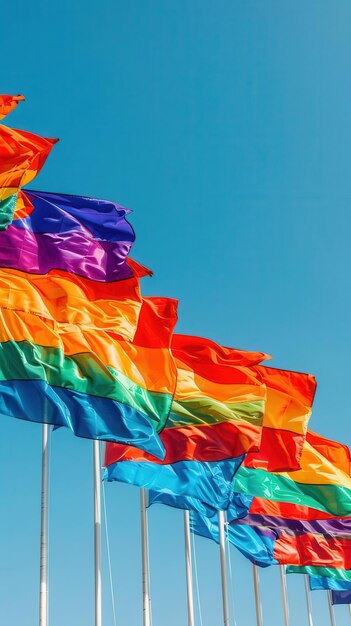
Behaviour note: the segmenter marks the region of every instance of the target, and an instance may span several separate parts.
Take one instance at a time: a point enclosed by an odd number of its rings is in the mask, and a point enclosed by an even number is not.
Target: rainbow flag
[[[351,515],[351,479],[349,474],[344,471],[345,467],[344,462],[340,467],[329,460],[314,446],[306,439],[300,461],[301,469],[293,472],[269,472],[264,469],[254,469],[245,466],[245,461],[236,474],[234,491],[244,493],[260,498],[289,503],[312,508],[339,517]]]
[[[32,178],[42,165],[54,141],[0,126],[0,186],[3,199],[14,204],[14,219],[7,213],[8,223],[0,234],[0,415],[70,427],[76,435],[97,439],[106,439],[140,446],[158,457],[165,451],[156,431],[161,430],[168,416],[175,388],[176,370],[170,348],[171,337],[176,320],[176,302],[165,299],[141,299],[138,277],[151,272],[126,257],[136,236],[126,217],[128,210],[112,202],[86,197],[33,191],[21,192],[20,188]],[[2,100],[3,107],[13,108],[15,101]]]
[[[264,410],[265,388],[258,376],[251,372],[247,364],[262,359],[265,355],[223,348],[206,339],[174,335],[172,339],[172,350],[177,368],[177,383],[170,413],[160,437],[166,451],[165,457],[161,462],[136,447],[107,444],[106,449],[106,480],[118,480],[151,490],[150,501],[183,507],[187,498],[194,498],[190,506],[202,510],[205,505],[217,510],[228,507],[232,499],[232,479],[243,458],[239,453],[257,446],[260,438],[260,424]],[[189,354],[185,346],[187,341]]]
[[[250,452],[246,457],[245,466],[257,469],[264,469],[268,471],[290,471],[300,469],[300,460],[306,436],[307,426],[311,411],[316,388],[316,381],[312,375],[258,365],[254,367],[267,389],[267,394],[260,447],[258,452]]]

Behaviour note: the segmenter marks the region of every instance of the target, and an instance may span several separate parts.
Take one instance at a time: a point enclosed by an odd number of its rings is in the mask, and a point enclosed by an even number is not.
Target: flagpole
[[[147,511],[146,510],[146,494],[145,489],[141,488],[140,491],[141,515],[141,528],[142,550],[142,583],[143,605],[143,626],[151,626],[150,611],[150,600],[149,577],[148,541]]]
[[[194,618],[194,610],[193,589],[192,566],[191,546],[190,531],[190,519],[189,510],[184,510],[184,528],[185,546],[186,568],[187,594],[188,623],[188,626],[194,626],[195,623]]]
[[[40,544],[40,581],[39,614],[39,626],[48,626],[48,538],[48,475],[49,453],[49,424],[42,424],[42,469],[41,492],[41,521]]]
[[[289,617],[288,604],[287,597],[286,576],[285,568],[284,564],[279,566],[280,570],[281,583],[282,597],[283,604],[284,618],[284,622],[285,626],[289,626]]]
[[[218,511],[218,524],[219,528],[220,550],[221,575],[222,589],[223,613],[224,626],[229,626],[230,623],[229,618],[228,590],[227,583],[226,558],[225,530],[224,527],[225,522],[224,511]]]
[[[311,594],[309,584],[309,576],[305,574],[304,577],[305,589],[306,595],[306,599],[308,618],[308,622],[309,626],[313,626],[312,609]]]
[[[94,557],[95,579],[95,626],[102,626],[102,603],[101,580],[101,472],[100,449],[100,442],[94,439],[93,444],[94,472]]]
[[[351,622],[351,604],[349,604],[348,607],[350,620]]]
[[[336,626],[334,611],[333,605],[332,602],[332,594],[331,590],[327,590],[328,600],[329,613],[330,617],[330,622],[331,626]]]
[[[262,606],[261,605],[259,585],[259,578],[258,569],[257,565],[253,564],[254,589],[255,593],[256,615],[257,626],[263,626]]]

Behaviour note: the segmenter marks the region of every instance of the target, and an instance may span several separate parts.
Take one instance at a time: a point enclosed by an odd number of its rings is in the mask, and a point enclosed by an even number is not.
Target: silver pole
[[[280,570],[281,582],[282,596],[283,604],[284,618],[284,622],[285,626],[289,626],[289,617],[288,604],[287,597],[286,576],[285,568],[284,564],[279,566]]]
[[[348,607],[350,620],[351,622],[351,604],[349,604]]]
[[[150,615],[150,600],[149,577],[148,543],[148,529],[147,522],[146,499],[146,494],[145,489],[141,488],[140,491],[141,513],[141,528],[142,550],[142,582],[143,604],[143,626],[150,626],[151,622]]]
[[[100,442],[96,440],[93,441],[94,471],[94,557],[95,579],[95,626],[102,626],[102,603],[101,580],[101,473],[100,450]]]
[[[48,626],[48,471],[49,449],[49,424],[42,424],[42,471],[41,494],[41,522],[40,545],[40,587],[39,610],[39,626]]]
[[[330,621],[331,626],[336,626],[335,616],[334,614],[334,610],[332,602],[332,594],[331,590],[329,590],[327,591],[328,599],[328,605],[329,609]]]
[[[305,588],[306,596],[306,601],[308,617],[308,622],[309,626],[313,626],[312,609],[311,594],[309,584],[309,576],[305,574],[304,577]]]
[[[227,582],[226,559],[225,528],[224,530],[225,519],[223,511],[219,511],[218,514],[219,538],[220,540],[220,556],[221,570],[222,592],[223,610],[223,614],[224,626],[229,626],[230,622],[229,615],[228,592]]]
[[[192,565],[191,547],[190,530],[190,524],[189,511],[184,509],[184,527],[185,545],[186,567],[187,596],[188,624],[188,626],[194,626],[195,623],[194,618],[194,611],[193,588]]]
[[[263,623],[262,608],[260,599],[259,580],[258,568],[257,565],[253,564],[254,589],[255,593],[256,615],[257,626],[263,626]]]

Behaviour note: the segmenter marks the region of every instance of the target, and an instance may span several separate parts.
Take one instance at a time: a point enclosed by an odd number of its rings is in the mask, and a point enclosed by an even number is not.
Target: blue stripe
[[[351,591],[351,582],[322,576],[309,576],[310,589],[313,591],[316,590],[324,590],[347,591]]]
[[[78,436],[93,439],[110,441],[135,446],[148,452],[159,458],[163,458],[165,453],[163,445],[147,416],[139,411],[125,404],[110,399],[88,395],[61,387],[48,385],[45,381],[35,380],[25,381],[18,380],[14,381],[0,381],[0,414],[40,423],[44,422],[56,426],[68,427]]]
[[[351,591],[349,590],[343,590],[339,591],[332,591],[332,604],[351,604]]]
[[[106,468],[105,477],[108,481],[119,481],[145,488],[150,490],[149,497],[149,503],[160,502],[163,496],[166,504],[177,506],[176,499],[183,498],[195,498],[205,505],[217,510],[228,507],[232,498],[232,483],[235,472],[243,460],[242,456],[236,459],[214,462],[183,461],[172,464],[166,464],[162,465],[150,462],[120,461]],[[180,509],[182,509],[181,500],[178,500]]]
[[[275,537],[268,533],[261,532],[253,527],[242,524],[229,523],[227,529],[229,542],[233,545],[247,558],[252,562],[261,567],[266,567],[278,563],[274,557],[274,551]],[[196,513],[192,513],[190,518],[191,522],[191,531],[195,534],[211,539],[219,543],[219,530],[217,516],[210,518],[204,517]]]

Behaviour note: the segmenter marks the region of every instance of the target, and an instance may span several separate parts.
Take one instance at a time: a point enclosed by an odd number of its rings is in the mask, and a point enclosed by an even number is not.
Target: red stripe
[[[280,537],[275,544],[274,555],[280,564],[285,564],[303,566],[311,565],[344,569],[351,569],[351,539],[328,538],[323,535],[306,534],[294,536],[287,535],[283,530]]]
[[[147,461],[163,464],[169,464],[186,460],[193,460],[207,462],[239,457],[247,451],[258,448],[261,434],[261,428],[247,423],[240,423],[223,422],[210,425],[192,426],[180,428],[172,428],[164,429],[159,435],[166,449],[166,458],[162,461],[134,447],[108,443],[106,444],[105,461],[106,466],[122,460]]]
[[[278,471],[291,471],[300,469],[300,460],[305,439],[304,435],[299,434],[284,430],[262,427],[262,435],[259,453],[254,452],[247,455],[243,464],[247,467],[257,469],[264,469],[271,472]]]

